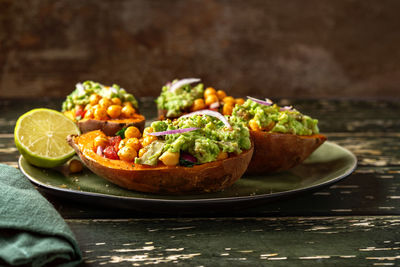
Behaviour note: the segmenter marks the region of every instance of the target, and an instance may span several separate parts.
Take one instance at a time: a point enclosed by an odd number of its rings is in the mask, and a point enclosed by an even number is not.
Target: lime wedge
[[[75,153],[72,147],[70,147],[66,140],[66,137],[71,134],[80,134],[79,129],[73,121],[58,111],[42,108],[38,109],[34,109],[22,115],[17,121],[14,133],[15,144],[19,151],[29,163],[35,166],[49,168],[61,165],[71,158]]]

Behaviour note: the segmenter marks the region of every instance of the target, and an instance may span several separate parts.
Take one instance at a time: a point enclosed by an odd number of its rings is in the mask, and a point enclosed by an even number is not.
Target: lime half
[[[61,165],[73,156],[75,152],[72,147],[70,147],[66,140],[66,137],[71,134],[80,134],[79,129],[75,123],[60,112],[53,110],[42,108],[38,109],[34,109],[22,115],[17,121],[14,132],[15,144],[19,151],[26,159],[30,163],[35,166],[49,168]]]

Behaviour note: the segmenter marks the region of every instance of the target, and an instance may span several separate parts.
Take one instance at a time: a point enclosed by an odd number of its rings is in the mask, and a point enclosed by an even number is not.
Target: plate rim
[[[223,203],[230,202],[242,202],[251,201],[289,196],[295,194],[303,192],[312,191],[321,187],[324,187],[337,182],[348,176],[356,169],[358,164],[357,158],[350,150],[333,142],[327,141],[323,145],[328,144],[340,149],[348,154],[351,158],[353,162],[351,167],[344,173],[334,178],[327,181],[306,187],[272,193],[266,194],[242,196],[225,197],[217,198],[186,199],[150,198],[132,197],[113,195],[108,194],[84,191],[59,187],[43,183],[37,180],[26,172],[21,166],[21,161],[25,160],[21,154],[18,160],[18,168],[29,180],[31,182],[39,187],[53,191],[71,195],[76,195],[88,197],[108,199],[111,200],[115,199],[136,202],[157,203],[186,204],[190,203],[197,204]],[[168,195],[164,196],[168,198]]]

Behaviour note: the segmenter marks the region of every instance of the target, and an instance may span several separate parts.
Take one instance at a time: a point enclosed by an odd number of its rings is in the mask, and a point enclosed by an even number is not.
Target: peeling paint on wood
[[[184,265],[201,265],[208,266],[213,263],[220,265],[230,264],[239,264],[245,262],[249,265],[256,265],[266,261],[281,261],[288,265],[314,264],[348,266],[371,264],[375,262],[385,262],[398,260],[400,229],[399,231],[400,216],[385,216],[381,217],[372,216],[368,217],[316,217],[308,218],[304,217],[272,218],[233,218],[188,218],[184,220],[179,218],[161,219],[131,219],[124,222],[114,222],[110,220],[80,220],[66,220],[76,234],[84,251],[96,251],[92,253],[85,253],[85,258],[87,263],[95,262],[107,265],[126,262],[135,263],[139,266],[162,263],[172,263]],[[113,242],[100,248],[95,246],[93,240],[111,237]],[[181,228],[173,241],[169,238],[170,228]],[[156,226],[160,227],[156,235],[149,235],[146,229]],[[138,242],[128,247],[121,245],[132,239]],[[88,223],[91,228],[91,235],[85,235]],[[195,233],[196,237],[188,239],[186,233]],[[153,246],[147,247],[144,240],[151,240]],[[274,225],[279,225],[282,230],[277,231]],[[263,229],[254,233],[253,229]],[[335,230],[329,232],[325,230]]]

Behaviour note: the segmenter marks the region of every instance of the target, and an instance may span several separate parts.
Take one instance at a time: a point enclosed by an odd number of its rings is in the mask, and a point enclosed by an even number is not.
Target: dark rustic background
[[[275,97],[337,97],[390,98],[399,96],[400,78],[400,1],[375,1],[359,0],[335,1],[307,0],[303,1],[225,0],[127,0],[104,1],[92,0],[32,0],[24,1],[0,0],[0,97],[61,97],[71,92],[76,82],[91,79],[106,84],[117,83],[138,96],[157,96],[162,84],[176,77],[200,77],[208,85],[227,90],[233,95],[251,95]]]

